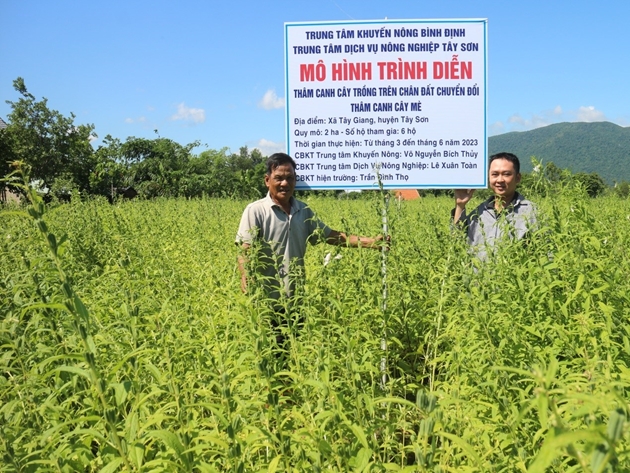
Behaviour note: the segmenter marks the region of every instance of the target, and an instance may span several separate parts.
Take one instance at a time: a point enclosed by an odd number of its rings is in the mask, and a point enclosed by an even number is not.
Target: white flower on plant
[[[326,266],[329,264],[332,258],[332,256],[331,252],[329,252],[325,255],[323,265]],[[342,254],[337,254],[334,258],[335,260],[339,260],[342,258]]]

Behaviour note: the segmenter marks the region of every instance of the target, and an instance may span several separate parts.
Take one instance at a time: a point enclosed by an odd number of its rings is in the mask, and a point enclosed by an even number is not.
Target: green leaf
[[[585,278],[584,274],[580,274],[578,277],[576,284],[576,287],[573,293],[570,298],[570,300],[572,300],[576,298],[580,291],[584,283],[585,279]]]
[[[491,370],[500,371],[513,372],[511,373],[519,374],[526,378],[530,379],[534,379],[534,374],[530,371],[525,370],[506,366],[491,366],[490,368]]]
[[[202,473],[218,473],[218,471],[216,467],[204,462],[200,462],[195,465],[198,470]]]
[[[50,247],[52,251],[55,256],[57,255],[57,247],[58,249],[56,238],[54,234],[50,233],[47,235],[47,239]]]
[[[577,431],[565,432],[554,437],[548,437],[538,454],[528,469],[527,473],[544,473],[546,469],[553,461],[557,456],[563,453],[563,449],[577,442],[595,442],[599,443],[602,439],[601,434],[593,430],[579,430]]]
[[[618,408],[611,413],[609,419],[607,431],[607,435],[609,440],[614,444],[622,437],[624,426],[626,420],[626,416],[624,411]]]
[[[141,365],[143,365],[155,379],[158,383],[162,384],[163,382],[162,375],[160,371],[156,366],[149,362],[145,362]]]
[[[418,408],[417,404],[408,400],[402,398],[394,397],[386,397],[384,398],[379,398],[375,400],[375,403],[385,403],[398,404],[400,405],[409,407],[413,409],[418,409]]]
[[[151,431],[146,433],[148,437],[156,438],[160,440],[175,453],[178,458],[184,463],[187,468],[189,467],[189,463],[187,458],[184,454],[184,448],[181,442],[177,436],[173,433],[165,430],[160,430],[158,431]]]
[[[111,383],[115,391],[115,399],[118,406],[122,405],[126,401],[127,396],[131,389],[131,381],[125,381],[121,383]]]
[[[60,366],[51,371],[56,372],[68,372],[72,373],[77,374],[84,377],[88,380],[91,380],[91,377],[89,371],[79,368],[75,366]]]
[[[603,471],[603,469],[606,465],[606,460],[608,456],[608,448],[605,444],[600,444],[594,449],[591,459],[591,468],[593,473],[599,472]]]
[[[538,404],[538,416],[541,429],[547,430],[548,426],[548,398],[546,393],[540,393],[537,398]]]
[[[367,439],[363,430],[361,427],[355,424],[350,424],[349,426],[356,437],[364,448],[369,448],[368,444]]]
[[[355,471],[364,471],[368,466],[373,453],[371,449],[367,448],[361,448],[355,457],[351,460],[350,464],[354,466]]]
[[[91,353],[95,354],[97,351],[95,343],[93,337],[90,335],[88,335],[86,339],[86,343]]]
[[[461,448],[468,457],[475,462],[480,469],[484,471],[483,463],[481,459],[470,445],[464,440],[457,436],[444,432],[438,432],[438,435],[450,440]]]
[[[29,305],[23,308],[21,314],[22,318],[28,311],[40,309],[47,309],[56,310],[67,311],[67,307],[63,304],[57,303],[34,303],[36,304]]]
[[[144,460],[145,448],[143,444],[138,442],[132,444],[129,448],[129,455],[131,459],[139,469],[142,466]]]
[[[74,305],[77,311],[80,316],[85,322],[89,322],[89,313],[87,309],[81,300],[76,294],[74,297]]]
[[[118,470],[118,467],[123,463],[123,459],[119,457],[115,458],[100,470],[99,473],[113,473]]]
[[[279,454],[271,461],[268,467],[268,473],[274,473],[277,471],[279,463],[282,457],[282,454]]]

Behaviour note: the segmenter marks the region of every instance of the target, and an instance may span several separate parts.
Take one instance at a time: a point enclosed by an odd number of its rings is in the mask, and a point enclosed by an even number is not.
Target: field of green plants
[[[630,377],[630,201],[611,196],[594,199],[566,194],[537,199],[542,226],[527,244],[505,242],[487,263],[471,260],[464,239],[450,228],[451,198],[430,196],[414,202],[391,202],[387,211],[392,243],[387,257],[387,302],[383,308],[382,253],[320,245],[308,248],[306,286],[291,316],[306,318],[304,329],[289,328],[289,352],[285,359],[278,358],[267,305],[254,294],[241,294],[234,237],[246,201],[211,199],[170,199],[116,203],[94,200],[46,207],[42,204],[0,210],[0,470],[10,472],[53,471],[156,471],[235,472],[272,471],[589,472],[630,471],[630,435],[628,425]],[[306,201],[334,229],[367,235],[381,234],[382,196],[375,192],[355,201],[312,196]],[[386,353],[387,384],[382,385],[381,360]],[[383,332],[387,339],[387,353],[380,348]]]

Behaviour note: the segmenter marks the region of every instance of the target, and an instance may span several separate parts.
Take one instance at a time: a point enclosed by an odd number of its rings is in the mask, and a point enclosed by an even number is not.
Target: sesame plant
[[[505,241],[484,263],[471,256],[463,238],[449,223],[451,198],[430,196],[414,202],[391,202],[387,210],[392,249],[387,254],[387,302],[383,305],[381,252],[316,245],[306,253],[306,283],[287,310],[286,347],[279,348],[269,322],[274,313],[258,289],[241,294],[234,237],[245,201],[222,199],[167,199],[110,203],[97,199],[47,206],[25,186],[29,201],[21,207],[0,209],[0,471],[144,471],[247,472],[251,471],[606,472],[630,470],[628,420],[630,376],[630,259],[630,203],[614,196],[591,199],[575,193],[550,196],[537,200],[541,224],[525,243]],[[309,195],[305,200],[331,227],[356,234],[381,233],[382,195],[375,193],[354,201]],[[387,324],[386,384],[382,385],[382,324]]]

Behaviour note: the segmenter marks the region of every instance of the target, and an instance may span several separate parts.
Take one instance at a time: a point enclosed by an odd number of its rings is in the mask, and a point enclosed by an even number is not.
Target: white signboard
[[[486,90],[487,86],[487,19],[462,19],[458,20],[403,20],[291,23],[285,23],[285,47],[287,151],[297,162],[298,189],[373,189],[378,186],[378,176],[385,188],[479,188],[487,186]]]

